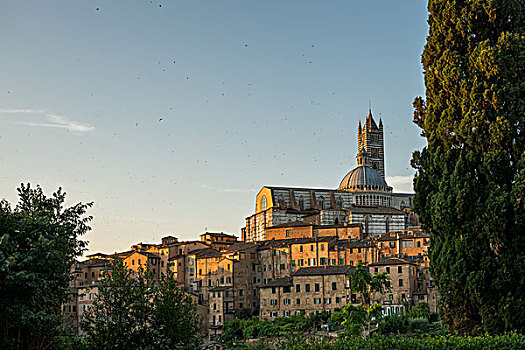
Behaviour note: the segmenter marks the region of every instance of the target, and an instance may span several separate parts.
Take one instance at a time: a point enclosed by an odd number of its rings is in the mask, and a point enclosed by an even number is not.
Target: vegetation
[[[415,350],[438,350],[445,349],[468,350],[491,349],[501,349],[516,350],[525,348],[525,336],[513,333],[497,336],[462,337],[449,335],[445,336],[431,336],[409,337],[404,336],[394,337],[374,336],[370,339],[366,339],[359,337],[352,337],[329,340],[325,339],[317,339],[300,336],[291,337],[282,341],[270,344],[266,343],[260,343],[253,345],[243,345],[234,348],[236,349],[251,349],[266,350],[278,348],[284,350],[404,350],[408,349]]]
[[[525,144],[523,134],[525,116],[525,2],[518,0],[488,0],[458,1],[430,0],[428,4],[430,29],[422,59],[425,77],[426,99],[416,98],[414,120],[429,143],[422,151],[414,153],[412,163],[417,171],[415,182],[415,208],[425,229],[431,234],[431,271],[440,293],[440,314],[451,331],[464,335],[485,333],[499,334],[512,330],[525,331],[525,321],[521,311],[525,309],[525,235]]]
[[[66,195],[60,187],[51,197],[46,197],[40,187],[33,188],[29,185],[22,184],[18,191],[19,201],[13,209],[6,200],[0,201],[0,295],[0,327],[1,331],[0,348],[37,349],[45,349],[56,343],[61,332],[61,306],[67,300],[70,277],[70,269],[74,262],[74,258],[81,254],[86,244],[78,238],[90,229],[88,223],[92,218],[84,215],[92,203],[80,203],[68,208],[64,208]]]
[[[132,276],[132,271],[126,268],[121,261],[113,261],[110,270],[105,269],[104,278],[98,288],[98,293],[93,303],[93,308],[87,312],[82,323],[82,328],[86,332],[88,348],[97,349],[186,349],[199,348],[201,341],[201,324],[196,309],[196,305],[187,293],[176,285],[176,280],[171,272],[162,276],[158,282],[154,281],[153,274],[145,270],[141,270],[136,276]]]
[[[356,267],[351,273],[349,277],[350,283],[350,287],[351,291],[355,292],[360,293],[364,300],[365,305],[368,306],[370,305],[371,293],[375,292],[384,293],[390,290],[390,285],[389,278],[386,272],[378,274],[372,275],[367,268],[366,269],[360,261],[356,266]]]
[[[218,340],[226,344],[231,347],[238,344],[242,343],[246,340],[251,339],[258,339],[268,337],[286,336],[291,334],[298,333],[313,332],[320,328],[322,324],[327,324],[330,319],[330,314],[326,312],[314,314],[307,316],[302,313],[298,315],[293,315],[289,317],[278,317],[272,321],[266,320],[260,321],[258,317],[253,317],[249,319],[235,319],[225,324],[223,333]]]

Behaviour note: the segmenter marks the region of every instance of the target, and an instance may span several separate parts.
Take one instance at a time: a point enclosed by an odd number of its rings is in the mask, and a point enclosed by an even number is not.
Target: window
[[[386,270],[387,274],[390,274],[390,267],[386,267]]]
[[[285,264],[280,264],[280,270],[284,270],[285,268]]]
[[[226,283],[230,284],[231,282],[231,277],[227,277],[226,279]]]
[[[403,279],[399,279],[399,287],[402,287],[403,285]]]
[[[296,299],[296,304],[299,305],[301,304],[301,299],[299,298]]]
[[[243,289],[239,289],[238,294],[240,296],[244,296],[244,290]]]
[[[378,273],[378,269],[376,266],[374,269],[375,274],[376,273]]]
[[[320,265],[325,265],[326,263],[326,258],[320,258]]]
[[[290,293],[291,291],[291,286],[284,286],[283,289],[283,293]]]
[[[266,196],[262,196],[260,206],[261,206],[261,210],[266,210],[267,206],[267,201]]]
[[[325,304],[331,304],[331,298],[325,298],[324,301]]]
[[[300,252],[302,253],[303,251],[303,247],[301,244],[299,247]]]
[[[275,306],[277,305],[277,299],[271,299],[270,301],[270,305]]]
[[[344,265],[344,260],[345,259],[341,258],[339,260],[339,265]]]
[[[306,292],[310,292],[310,284],[305,284],[305,290]]]
[[[320,250],[323,251],[324,251],[324,244],[320,244]]]
[[[296,284],[295,289],[296,289],[296,293],[302,292],[301,291],[301,285],[300,284]]]
[[[402,266],[398,266],[398,273],[402,273]]]
[[[95,277],[95,273],[96,272],[92,271],[91,276],[93,279]]]
[[[300,210],[304,210],[304,200],[303,196],[300,196],[299,199],[299,204]]]
[[[341,297],[336,297],[336,302],[337,304],[341,303]]]
[[[314,304],[321,304],[321,298],[314,298]]]
[[[337,290],[337,283],[336,282],[332,282],[332,290]]]
[[[291,299],[287,298],[283,300],[283,304],[286,305],[290,305],[291,303]]]
[[[199,269],[199,275],[202,275],[202,269]]]
[[[276,287],[272,287],[272,294],[276,294]]]
[[[313,251],[314,251],[314,245],[312,245],[314,244],[310,245],[310,250]]]
[[[291,235],[291,230],[286,230],[285,235],[287,236],[285,237],[290,237]]]
[[[285,310],[284,313],[284,317],[286,317],[290,316],[290,311],[289,310]]]
[[[295,267],[296,265],[295,259],[290,261],[292,262],[291,263],[292,267]]]
[[[409,241],[403,241],[401,242],[402,248],[413,248],[413,241],[411,240]]]
[[[267,300],[265,299],[263,299],[263,306],[266,306],[267,304]]]
[[[275,316],[276,318],[278,314],[277,311],[272,311],[271,313],[271,317],[275,318]]]
[[[315,283],[315,292],[319,292],[320,291],[320,287],[319,283]]]
[[[392,241],[389,243],[390,248],[395,248],[396,246],[396,242]]]
[[[332,265],[336,265],[336,259],[332,259]]]

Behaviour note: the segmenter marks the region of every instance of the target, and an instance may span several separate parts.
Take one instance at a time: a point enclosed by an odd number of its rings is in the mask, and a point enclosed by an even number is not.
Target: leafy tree
[[[195,349],[199,348],[201,341],[202,321],[197,314],[196,304],[188,293],[184,289],[177,286],[177,281],[170,269],[166,274],[162,274],[158,284],[154,290],[153,299],[153,313],[150,328],[155,328],[160,334],[165,343],[164,349]],[[150,275],[151,279],[154,276]]]
[[[371,297],[371,293],[376,292],[383,293],[390,290],[389,278],[386,272],[380,273],[381,274],[376,273],[373,276],[364,266],[360,261],[356,266],[356,267],[351,273],[349,277],[350,283],[350,287],[351,291],[360,293],[364,299],[364,303],[366,306],[370,306]]]
[[[200,324],[195,305],[190,296],[182,289],[177,287],[175,278],[171,272],[162,276],[158,283],[154,282],[153,274],[147,269],[141,269],[135,277],[119,260],[112,262],[110,270],[106,269],[91,309],[86,313],[82,322],[82,328],[88,338],[89,346],[94,349],[179,349],[199,348],[200,342]]]
[[[78,238],[90,229],[88,223],[92,218],[84,215],[92,203],[80,203],[68,208],[64,207],[66,193],[60,188],[50,197],[46,197],[41,187],[31,188],[30,184],[22,184],[18,191],[19,201],[13,209],[6,200],[0,201],[0,296],[0,327],[1,331],[0,348],[37,349],[48,348],[56,342],[61,324],[61,306],[68,298],[68,284],[70,280],[70,270],[75,258],[81,254],[86,244]]]
[[[412,318],[425,318],[430,321],[430,309],[428,303],[425,302],[421,302],[411,308],[407,315]]]
[[[426,89],[426,100],[420,97],[414,100],[414,120],[429,143],[421,152],[414,152],[412,163],[417,172],[414,184],[415,192],[415,208],[424,227],[431,234],[431,272],[440,291],[440,314],[450,329],[461,334],[500,333],[514,329],[525,331],[525,321],[521,311],[525,309],[525,235],[525,145],[523,133],[525,116],[525,2],[518,0],[429,0],[429,33],[422,58]]]

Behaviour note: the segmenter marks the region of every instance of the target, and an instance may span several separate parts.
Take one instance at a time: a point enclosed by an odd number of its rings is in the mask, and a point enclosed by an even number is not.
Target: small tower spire
[[[362,132],[361,122],[359,119],[358,128],[358,134],[361,134]]]

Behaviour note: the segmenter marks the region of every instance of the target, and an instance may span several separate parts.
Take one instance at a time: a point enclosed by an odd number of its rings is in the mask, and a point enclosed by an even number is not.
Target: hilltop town
[[[395,193],[385,180],[383,125],[381,119],[377,124],[370,110],[363,125],[359,122],[357,133],[358,143],[357,166],[342,179],[337,189],[263,186],[255,198],[255,212],[248,217],[239,237],[233,234],[221,232],[204,232],[197,240],[183,241],[173,236],[167,236],[157,243],[137,243],[128,250],[111,254],[95,253],[73,266],[69,302],[62,307],[67,323],[78,328],[83,313],[90,308],[97,294],[97,288],[112,260],[118,259],[134,274],[147,268],[157,280],[166,271],[172,271],[180,286],[185,288],[197,304],[208,336],[213,339],[222,333],[225,323],[241,315],[257,316],[261,319],[272,319],[303,313],[307,315],[324,311],[331,312],[348,304],[360,304],[362,296],[351,292],[348,277],[359,263],[364,264],[371,274],[386,272],[390,282],[390,290],[384,294],[372,293],[371,300],[382,304],[383,315],[400,314],[422,301],[428,304],[431,312],[437,312],[438,295],[429,272],[429,235],[420,229],[418,219],[412,210],[413,194]]]

